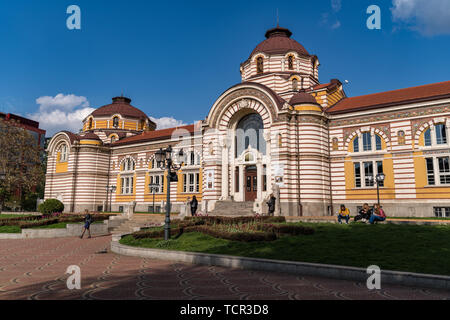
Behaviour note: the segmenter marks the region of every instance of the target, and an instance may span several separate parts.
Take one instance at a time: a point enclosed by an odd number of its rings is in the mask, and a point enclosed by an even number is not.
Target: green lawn
[[[21,233],[21,228],[18,226],[0,226],[0,233]]]
[[[11,218],[24,217],[29,217],[33,215],[22,215],[6,214],[0,214],[0,219],[7,219]]]
[[[313,227],[316,231],[314,235],[290,236],[285,236],[273,242],[247,243],[219,239],[199,233],[187,233],[176,239],[171,240],[167,243],[161,239],[148,239],[136,240],[129,235],[120,240],[122,244],[152,248],[162,248],[170,250],[177,250],[251,257],[352,266],[366,268],[373,264],[377,265],[382,269],[446,275],[450,275],[450,226],[402,225],[383,224],[375,225],[358,224],[342,225],[326,223],[301,223],[301,225]]]

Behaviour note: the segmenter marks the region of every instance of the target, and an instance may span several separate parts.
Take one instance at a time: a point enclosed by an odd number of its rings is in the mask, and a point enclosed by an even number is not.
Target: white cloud
[[[178,126],[182,126],[186,125],[182,120],[178,120],[172,117],[165,117],[157,118],[151,117],[149,118],[157,124],[157,130],[163,129],[176,127]]]
[[[336,23],[331,26],[332,29],[336,29],[340,27],[341,25],[340,21],[336,21]]]
[[[338,12],[340,11],[342,7],[342,3],[341,0],[331,0],[331,6],[334,12]]]
[[[96,109],[89,107],[89,102],[86,97],[71,94],[65,95],[61,93],[54,97],[48,96],[43,96],[36,99],[36,103],[39,104],[39,111],[35,113],[26,116],[40,123],[40,127],[47,131],[46,136],[52,136],[57,132],[64,130],[71,131],[77,133],[82,127],[82,120]]]
[[[418,32],[423,35],[428,36],[446,34],[450,34],[450,0],[392,0],[393,7],[391,9],[393,17],[393,21],[398,23],[400,27],[405,27]]]

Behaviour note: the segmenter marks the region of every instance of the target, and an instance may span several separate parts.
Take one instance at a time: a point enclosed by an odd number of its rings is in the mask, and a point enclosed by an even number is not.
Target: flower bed
[[[313,228],[295,225],[273,224],[286,222],[284,217],[239,217],[235,218],[221,217],[186,217],[183,221],[172,224],[170,234],[179,237],[182,233],[197,232],[209,235],[215,237],[235,241],[251,242],[254,241],[273,241],[283,235],[309,235],[315,233]],[[164,236],[164,230],[161,226],[157,228],[151,228],[133,233],[132,236],[135,239],[156,238],[160,238]],[[268,221],[273,223],[262,223]]]
[[[0,226],[18,226],[22,229],[33,228],[37,227],[50,225],[58,223],[79,223],[84,221],[84,216],[79,215],[54,214],[46,216],[22,217],[17,217],[6,219],[0,220]],[[92,222],[102,221],[109,219],[109,215],[97,214],[99,215],[92,215]]]

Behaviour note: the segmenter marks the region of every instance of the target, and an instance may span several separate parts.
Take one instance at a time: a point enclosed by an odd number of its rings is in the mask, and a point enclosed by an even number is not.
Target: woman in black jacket
[[[191,211],[191,215],[194,216],[195,216],[198,206],[198,202],[195,195],[194,197],[193,195],[193,198],[191,202],[190,203]]]

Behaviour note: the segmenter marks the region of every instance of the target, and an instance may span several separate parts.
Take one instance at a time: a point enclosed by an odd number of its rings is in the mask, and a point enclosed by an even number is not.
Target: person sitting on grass
[[[345,207],[346,206],[342,204],[340,207],[340,211],[338,213],[338,221],[341,225],[342,223],[342,221],[340,220],[344,219],[346,220],[346,224],[348,224],[350,217],[350,213],[349,209]]]
[[[369,221],[373,211],[366,202],[365,204],[364,202],[363,208],[360,210],[358,215],[354,217],[354,222],[356,222],[360,220],[363,222],[365,222]]]
[[[374,211],[369,220],[370,224],[373,224],[378,221],[384,221],[386,220],[386,216],[383,209],[377,204],[374,204]]]
[[[91,222],[92,224],[92,218],[88,210],[86,208],[85,213],[85,223],[83,231],[81,236],[79,237],[82,239],[84,235],[86,230],[88,230],[89,235],[88,238],[91,238],[90,227]]]

